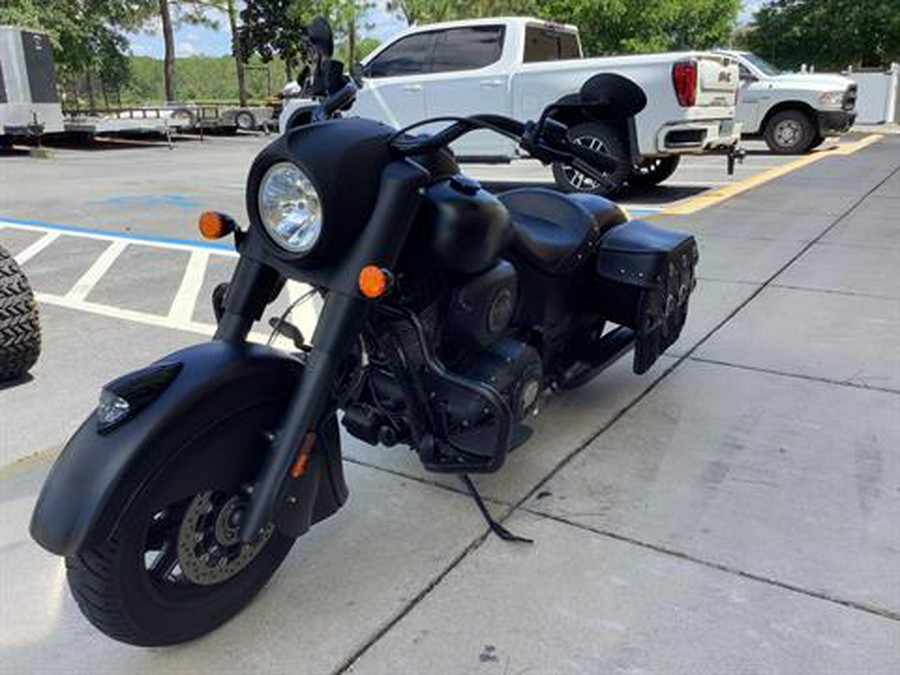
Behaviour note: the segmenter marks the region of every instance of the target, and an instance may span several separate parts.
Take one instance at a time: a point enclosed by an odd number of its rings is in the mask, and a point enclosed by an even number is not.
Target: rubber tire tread
[[[38,309],[29,282],[11,254],[0,245],[0,381],[13,380],[22,376],[37,362],[41,349],[41,335]]]

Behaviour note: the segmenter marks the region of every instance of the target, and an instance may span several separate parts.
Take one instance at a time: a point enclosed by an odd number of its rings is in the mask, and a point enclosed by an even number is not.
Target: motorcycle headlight
[[[279,162],[270,167],[266,172],[260,184],[258,195],[258,204],[261,221],[274,241],[286,251],[296,254],[306,254],[315,246],[322,232],[323,218],[322,202],[318,192],[309,177],[295,164],[288,162]]]

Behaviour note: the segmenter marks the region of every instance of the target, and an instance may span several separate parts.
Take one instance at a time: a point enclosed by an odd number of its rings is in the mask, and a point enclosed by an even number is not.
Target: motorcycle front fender
[[[239,439],[224,452],[219,447],[214,457],[191,444],[202,427],[255,404],[284,405],[298,386],[304,370],[303,362],[281,352],[263,346],[215,341],[183,349],[158,361],[157,365],[178,364],[177,373],[169,384],[131,418],[111,430],[103,431],[93,413],[64,447],[45,482],[32,515],[30,530],[32,537],[47,550],[65,557],[77,553],[83,546],[114,535],[119,528],[132,524],[123,521],[122,513],[152,515],[157,509],[203,490],[232,486],[253,475],[263,452],[249,452]],[[333,415],[328,421],[318,451],[312,454],[306,473],[289,485],[290,506],[275,514],[277,528],[292,537],[303,533],[310,525],[334,513],[346,501],[347,489],[342,474],[340,443]],[[143,490],[163,467],[167,474],[164,489]],[[263,451],[271,444],[261,440],[258,447]]]

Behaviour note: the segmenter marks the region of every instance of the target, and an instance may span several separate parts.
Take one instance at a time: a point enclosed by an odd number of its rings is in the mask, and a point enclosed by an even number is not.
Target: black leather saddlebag
[[[678,339],[687,315],[689,297],[696,284],[695,266],[699,258],[695,239],[690,235],[655,227],[642,221],[632,221],[612,228],[604,235],[598,247],[597,270],[599,278],[598,299],[600,311],[606,319],[634,330],[636,339],[633,371],[638,374],[646,372],[661,354]]]

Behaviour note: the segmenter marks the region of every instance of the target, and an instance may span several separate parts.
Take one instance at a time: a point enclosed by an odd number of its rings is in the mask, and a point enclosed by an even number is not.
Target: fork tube
[[[225,310],[218,324],[214,339],[229,342],[244,342],[254,322],[259,320],[275,289],[281,278],[275,270],[249,257],[241,256],[229,286],[225,301]]]
[[[276,438],[271,451],[267,453],[251,498],[251,508],[246,511],[246,519],[242,525],[242,539],[246,542],[252,541],[265,524],[273,511],[280,493],[280,486],[299,450],[298,439],[305,439],[308,433],[313,431],[332,398],[334,377],[352,341],[357,338],[370,307],[366,301],[337,292],[330,292],[327,297],[312,340],[313,346],[306,363],[300,385],[289,406],[282,426]]]

